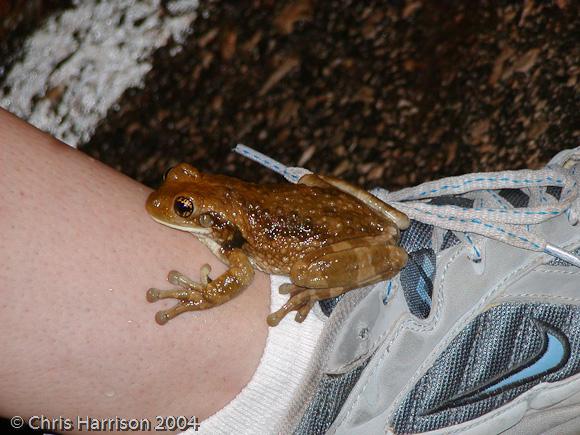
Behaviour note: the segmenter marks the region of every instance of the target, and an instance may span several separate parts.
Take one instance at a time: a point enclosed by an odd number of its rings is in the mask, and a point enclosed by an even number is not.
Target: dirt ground
[[[234,174],[253,181],[278,179],[273,174],[228,152],[235,143],[242,142],[291,165],[302,165],[319,172],[339,176],[368,187],[379,185],[395,188],[466,172],[539,167],[561,149],[577,146],[579,131],[578,92],[580,15],[572,2],[494,1],[446,1],[442,2],[402,1],[233,1],[201,2],[199,15],[187,40],[156,52],[152,71],[148,75],[142,89],[129,89],[82,149],[135,178],[156,186],[165,168],[185,160],[206,171]]]

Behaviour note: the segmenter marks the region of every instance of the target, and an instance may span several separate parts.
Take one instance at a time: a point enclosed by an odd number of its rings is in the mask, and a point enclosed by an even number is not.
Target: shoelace
[[[566,169],[567,164],[580,162],[580,148],[559,153],[545,169],[478,173],[446,178],[393,192],[378,188],[373,193],[381,199],[406,214],[412,219],[461,234],[473,246],[477,256],[477,246],[469,235],[475,234],[497,240],[519,248],[544,252],[580,268],[580,257],[562,248],[551,243],[532,231],[533,226],[565,213],[572,225],[578,224],[580,212],[579,188],[574,172],[578,166]],[[492,196],[497,189],[528,189],[536,194],[548,187],[556,187],[561,189],[559,200],[546,198],[542,193],[537,202],[541,204],[523,208],[510,208],[498,202],[498,207],[480,207],[466,208],[453,205],[438,205],[425,202],[439,196],[460,195],[475,191]],[[269,168],[282,175],[290,182],[297,183],[302,176],[312,172],[303,168],[288,167],[275,160],[244,145],[239,144],[233,149],[238,153]]]

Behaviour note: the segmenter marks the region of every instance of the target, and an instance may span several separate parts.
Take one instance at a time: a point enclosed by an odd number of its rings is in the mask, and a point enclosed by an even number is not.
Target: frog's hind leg
[[[290,276],[292,283],[302,287],[322,290],[339,287],[355,288],[369,285],[382,280],[386,280],[396,275],[406,264],[408,257],[405,251],[398,246],[389,244],[392,240],[392,235],[381,235],[379,236],[367,236],[343,241],[332,244],[306,254],[292,265]]]
[[[300,178],[299,183],[310,186],[321,187],[326,187],[331,186],[356,198],[366,204],[376,212],[386,217],[397,225],[398,229],[405,229],[409,227],[410,221],[406,215],[378,198],[372,195],[365,190],[338,178],[316,174],[307,174]]]
[[[388,244],[393,240],[391,235],[367,236],[338,242],[308,253],[294,263],[290,272],[291,284],[282,284],[279,289],[280,294],[290,294],[290,299],[279,310],[269,315],[267,321],[270,326],[276,326],[283,317],[291,311],[297,310],[296,321],[302,322],[316,301],[335,297],[352,289],[366,286],[393,277],[406,264],[408,256],[402,248]]]
[[[291,297],[280,309],[270,314],[267,318],[267,322],[269,326],[277,326],[282,319],[291,311],[298,311],[294,319],[300,323],[305,319],[314,305],[317,301],[334,297],[339,295],[349,290],[349,288],[343,287],[339,287],[324,289],[311,289],[291,284],[285,284],[283,290],[281,287],[280,292],[283,294],[289,293]]]

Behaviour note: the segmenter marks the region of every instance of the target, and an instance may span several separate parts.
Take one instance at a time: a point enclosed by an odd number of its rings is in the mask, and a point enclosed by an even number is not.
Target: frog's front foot
[[[171,308],[157,312],[155,317],[158,324],[162,325],[183,312],[200,310],[212,307],[214,305],[206,299],[203,294],[210,280],[209,275],[211,268],[207,264],[201,267],[200,274],[201,278],[199,283],[176,271],[169,272],[168,277],[169,282],[179,287],[178,289],[168,290],[160,290],[156,288],[150,288],[147,292],[146,297],[149,302],[155,302],[161,299],[173,298],[180,300],[177,304]]]

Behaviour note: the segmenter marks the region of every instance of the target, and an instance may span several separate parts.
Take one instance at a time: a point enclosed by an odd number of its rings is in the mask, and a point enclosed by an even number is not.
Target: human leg
[[[140,417],[160,415],[195,415],[205,418],[228,403],[250,379],[261,357],[267,332],[265,318],[269,310],[268,277],[257,273],[253,284],[234,300],[220,307],[180,318],[163,327],[155,324],[154,315],[159,307],[146,303],[145,292],[151,286],[167,287],[165,277],[170,269],[197,271],[203,263],[210,263],[217,274],[225,269],[206,248],[188,234],[166,228],[153,222],[145,212],[144,205],[149,189],[49,137],[6,112],[0,111],[0,244],[2,251],[0,275],[2,333],[0,367],[0,413],[7,416],[14,414],[77,415]]]

